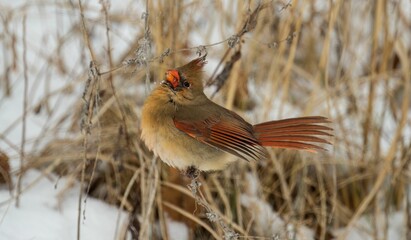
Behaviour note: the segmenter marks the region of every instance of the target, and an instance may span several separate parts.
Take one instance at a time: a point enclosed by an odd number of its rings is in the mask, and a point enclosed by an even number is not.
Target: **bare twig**
[[[77,240],[80,240],[81,232],[82,199],[83,197],[83,186],[85,177],[85,173],[87,161],[88,137],[90,133],[91,129],[91,120],[93,117],[93,112],[98,103],[99,94],[98,91],[100,79],[100,74],[98,69],[96,65],[94,52],[88,37],[87,29],[85,21],[83,8],[80,0],[78,0],[78,3],[80,11],[83,35],[83,39],[86,43],[91,59],[89,70],[88,78],[84,92],[82,98],[84,100],[84,104],[81,130],[83,134],[83,157],[80,184],[78,203],[77,233]],[[83,210],[83,217],[85,213]]]
[[[241,57],[241,50],[238,50],[232,55],[230,61],[227,62],[222,70],[217,76],[213,82],[209,83],[210,85],[215,83],[217,87],[213,94],[212,94],[211,98],[213,98],[217,92],[221,89],[230,75],[232,69],[234,65]]]
[[[21,140],[20,157],[20,172],[17,183],[16,203],[16,207],[19,207],[21,190],[22,180],[24,173],[23,169],[25,156],[25,150],[26,130],[27,114],[26,110],[28,105],[28,98],[27,94],[28,90],[28,73],[27,56],[27,52],[26,29],[26,21],[27,17],[28,16],[24,15],[23,20],[23,57],[24,79],[23,107],[22,132]]]
[[[188,186],[188,188],[192,194],[197,204],[198,204],[203,207],[206,211],[206,216],[210,222],[215,223],[216,223],[220,226],[224,233],[224,236],[223,236],[225,240],[235,240],[239,239],[240,235],[237,233],[226,224],[216,212],[212,210],[212,209],[209,205],[204,197],[201,193],[199,187],[200,189],[201,184],[198,180],[197,178],[193,178],[191,182]]]
[[[84,191],[83,187],[85,176],[86,165],[88,160],[87,156],[88,146],[88,136],[91,132],[92,121],[93,115],[94,110],[98,108],[99,97],[98,97],[100,77],[98,70],[94,62],[90,62],[90,66],[89,75],[86,86],[85,91],[83,95],[84,104],[82,121],[81,126],[83,137],[83,158],[80,182],[80,189],[78,203],[78,214],[77,225],[78,229],[77,234],[77,239],[80,239],[80,226],[82,209],[81,204],[82,206],[83,191]],[[83,216],[86,214],[83,210]],[[99,155],[97,153],[96,157]],[[97,161],[97,159],[94,160]]]
[[[228,55],[231,50],[232,49],[238,44],[239,44],[241,39],[245,33],[247,33],[251,31],[256,27],[257,23],[258,16],[261,10],[269,6],[268,4],[263,4],[259,3],[252,13],[248,16],[244,23],[242,28],[235,34],[230,37],[226,40],[228,44],[229,48],[226,51],[215,70],[211,76],[208,80],[206,84],[206,86],[210,86],[214,83],[215,83],[214,77],[217,72],[217,71],[224,60]],[[232,56],[236,56],[235,54]],[[235,60],[236,61],[239,59]]]
[[[123,66],[126,65],[136,64],[138,68],[142,66],[144,68],[146,77],[145,80],[146,91],[146,95],[148,95],[150,91],[150,68],[151,42],[150,32],[149,19],[149,0],[146,0],[146,8],[141,17],[144,21],[144,37],[138,41],[138,47],[135,51],[135,57],[127,60],[123,62]],[[162,54],[158,59],[162,60],[164,56]]]
[[[95,62],[95,56],[94,51],[91,44],[89,39],[86,25],[85,21],[84,12],[81,2],[81,0],[78,0],[79,9],[80,9],[81,22],[82,26],[83,40],[85,41],[87,48],[89,51],[90,56],[93,62],[94,60]]]

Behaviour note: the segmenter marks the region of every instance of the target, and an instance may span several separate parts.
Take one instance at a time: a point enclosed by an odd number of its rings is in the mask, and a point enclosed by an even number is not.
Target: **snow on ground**
[[[182,240],[189,239],[189,229],[187,225],[181,222],[175,221],[168,217],[166,218],[167,230],[168,238],[171,240]]]
[[[0,190],[0,239],[14,240],[33,239],[49,240],[63,239],[75,239],[77,235],[77,227],[79,184],[74,182],[74,186],[64,191],[67,184],[71,184],[68,178],[63,178],[59,179],[53,175],[45,176],[40,172],[36,170],[31,170],[25,173],[23,180],[23,189],[27,188],[21,196],[19,208],[15,207],[15,200],[6,189]],[[82,203],[82,207],[85,211],[81,221],[81,239],[87,240],[88,239],[115,239],[116,229],[118,226],[118,233],[127,223],[127,214],[114,206],[110,206],[103,201],[88,197],[86,201]],[[118,217],[120,223],[117,225]]]

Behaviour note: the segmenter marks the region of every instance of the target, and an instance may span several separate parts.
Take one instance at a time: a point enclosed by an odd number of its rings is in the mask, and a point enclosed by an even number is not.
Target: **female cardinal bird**
[[[239,158],[249,161],[267,158],[267,152],[264,146],[280,148],[301,149],[311,151],[322,150],[323,148],[312,143],[330,143],[317,136],[332,136],[327,132],[333,129],[317,124],[329,123],[327,118],[318,116],[295,118],[273,121],[252,125],[235,113],[218,105],[207,98],[203,91],[202,74],[202,68],[205,64],[205,56],[194,60],[183,66],[169,70],[165,74],[165,78],[158,87],[154,89],[145,101],[142,111],[142,120],[141,124],[142,138],[148,147],[166,163],[171,166],[179,169],[192,171],[193,169],[202,171],[221,170],[229,164]]]

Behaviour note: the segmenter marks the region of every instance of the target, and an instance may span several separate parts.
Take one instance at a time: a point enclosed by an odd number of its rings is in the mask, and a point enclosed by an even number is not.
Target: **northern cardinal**
[[[224,169],[230,163],[239,158],[249,161],[264,159],[268,156],[265,146],[278,148],[299,149],[311,151],[322,150],[324,149],[314,143],[330,143],[318,136],[332,136],[328,132],[333,129],[319,124],[330,123],[325,117],[317,116],[294,118],[266,122],[255,125],[251,125],[236,113],[214,103],[203,93],[202,68],[206,62],[204,56],[193,60],[184,66],[168,70],[165,74],[165,79],[152,92],[147,98],[142,109],[142,120],[141,124],[142,138],[147,146],[151,150],[170,166],[183,170],[193,170],[207,171]]]

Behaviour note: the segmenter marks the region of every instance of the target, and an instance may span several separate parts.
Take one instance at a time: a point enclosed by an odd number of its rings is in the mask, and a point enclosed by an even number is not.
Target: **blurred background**
[[[346,1],[340,0],[248,1],[181,1],[177,0],[139,1],[42,1],[3,1],[0,6],[0,239],[308,239],[411,239],[411,1],[405,0]],[[317,115],[328,116],[334,131],[328,151],[315,154],[289,150],[270,150],[270,160],[250,163],[240,161],[223,171],[201,174],[199,193],[191,192],[187,186],[191,182],[179,172],[165,165],[148,150],[140,139],[140,124],[141,108],[146,96],[162,79],[166,70],[183,64],[205,53],[208,63],[205,68],[206,94],[214,101],[237,112],[251,123],[302,116]],[[194,199],[196,193],[204,201]]]

